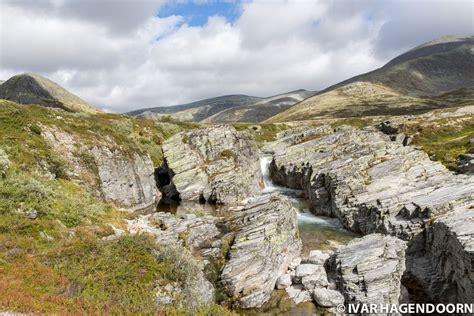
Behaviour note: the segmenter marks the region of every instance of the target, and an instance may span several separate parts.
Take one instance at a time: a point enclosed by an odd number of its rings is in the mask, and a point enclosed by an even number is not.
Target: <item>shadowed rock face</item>
[[[278,194],[260,196],[252,200],[244,207],[238,210],[227,222],[228,228],[235,232],[234,242],[230,249],[230,257],[224,267],[221,278],[223,286],[230,296],[234,298],[238,307],[243,308],[260,307],[269,299],[278,277],[286,271],[290,262],[299,257],[302,245],[298,235],[297,214],[289,199]]]
[[[262,184],[262,177],[259,162],[257,145],[250,135],[245,132],[237,132],[233,127],[222,125],[195,129],[188,132],[179,134],[167,140],[163,145],[163,151],[166,162],[161,168],[168,170],[157,170],[161,174],[166,175],[167,172],[171,181],[160,188],[165,197],[175,196],[179,193],[179,199],[184,200],[205,202],[221,204],[230,204],[237,203],[259,194]]]
[[[55,107],[70,111],[78,111],[94,113],[99,111],[81,99],[50,80],[35,74],[20,74],[9,79],[0,85],[0,98],[23,104],[35,104],[48,107]]]

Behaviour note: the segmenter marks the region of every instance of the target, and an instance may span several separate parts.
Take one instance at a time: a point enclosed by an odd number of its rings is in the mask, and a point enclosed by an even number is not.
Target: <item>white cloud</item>
[[[207,24],[199,27],[191,27],[184,23],[186,17],[175,16],[160,18],[156,16],[161,1],[61,0],[41,1],[1,1],[0,8],[0,74],[3,78],[22,71],[34,71],[51,78],[90,102],[108,110],[123,111],[144,107],[169,105],[218,95],[240,93],[263,96],[301,88],[316,90],[382,65],[390,58],[418,44],[446,34],[471,35],[473,28],[472,2],[385,1],[365,0],[356,2],[328,1],[269,1],[243,2],[240,16],[233,24],[218,16],[210,17]]]

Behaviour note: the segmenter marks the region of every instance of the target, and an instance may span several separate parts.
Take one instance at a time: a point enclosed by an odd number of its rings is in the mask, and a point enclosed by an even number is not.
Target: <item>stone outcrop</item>
[[[330,126],[325,125],[318,127],[310,127],[306,126],[295,128],[290,129],[279,132],[276,136],[276,140],[264,145],[262,151],[265,153],[273,153],[278,152],[283,150],[289,146],[297,144],[319,136],[325,135],[331,132]]]
[[[428,227],[425,234],[418,239],[413,241],[407,253],[408,257],[407,266],[408,271],[405,282],[415,300],[421,298],[427,300],[446,303],[474,303],[474,204],[459,207],[452,212],[435,219],[433,224]]]
[[[274,158],[270,166],[271,179],[278,184],[297,189],[304,189],[311,202],[311,211],[316,214],[337,217],[347,229],[364,234],[378,232],[394,235],[406,240],[410,240],[423,230],[425,223],[431,218],[452,211],[455,207],[465,205],[474,200],[474,178],[462,175],[455,175],[439,163],[429,160],[428,155],[412,146],[405,146],[373,128],[368,128],[361,130],[350,127],[342,127],[327,135],[298,144],[293,145],[275,153]]]
[[[468,153],[460,155],[458,158],[457,169],[458,172],[471,175],[474,175],[474,147],[473,149],[468,152]]]
[[[76,136],[65,132],[57,128],[49,128],[43,127],[42,135],[48,143],[63,160],[67,162],[66,174],[72,180],[89,188],[96,190],[95,194],[107,201],[113,202],[118,206],[134,211],[154,208],[161,195],[157,189],[154,177],[154,165],[148,154],[142,153],[128,153],[111,139],[103,140],[108,145],[97,145],[91,148],[82,145],[82,141]]]
[[[222,272],[221,281],[226,291],[235,301],[238,307],[242,308],[261,307],[269,298],[278,278],[285,272],[292,261],[300,255],[301,249],[301,243],[298,234],[296,211],[287,197],[277,194],[266,194],[250,200],[246,206],[235,210],[235,214],[227,220],[228,229],[235,232],[234,242],[231,247],[228,261],[226,262]]]
[[[199,128],[178,134],[167,140],[163,145],[165,162],[156,172],[161,178],[159,182],[165,197],[171,197],[176,199],[179,194],[179,199],[215,203],[235,204],[259,193],[262,186],[262,177],[259,165],[258,149],[256,144],[249,133],[242,131],[236,131],[232,126],[220,125]]]
[[[103,147],[94,147],[91,152],[94,156],[97,167],[101,190],[105,200],[113,202],[120,206],[134,210],[141,210],[153,208],[159,199],[160,195],[157,189],[154,179],[154,168],[153,163],[148,155],[140,155],[136,153],[130,156],[124,155],[121,151],[102,146]]]
[[[371,234],[364,237],[352,241],[346,246],[336,251],[335,255],[330,260],[331,269],[335,275],[337,287],[343,294],[347,304],[370,303],[378,304],[382,303],[391,304],[398,304],[400,299],[401,283],[401,279],[405,269],[405,257],[406,243],[398,238],[379,234]]]
[[[166,245],[172,243],[179,243],[190,248],[198,248],[205,243],[209,243],[221,233],[216,225],[219,219],[211,216],[198,217],[193,214],[188,214],[185,216],[177,217],[170,213],[159,212],[140,216],[136,219],[128,221],[128,231],[133,234],[137,234],[144,233],[149,234],[155,237],[158,244]]]

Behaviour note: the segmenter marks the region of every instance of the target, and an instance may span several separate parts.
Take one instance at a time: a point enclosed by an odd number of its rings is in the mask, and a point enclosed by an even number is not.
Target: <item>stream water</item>
[[[272,158],[271,156],[263,156],[259,159],[265,187],[262,193],[269,193],[278,192],[289,197],[295,207],[298,211],[298,217],[297,217],[300,235],[303,245],[303,255],[308,254],[310,250],[321,249],[330,249],[339,244],[344,244],[357,236],[343,228],[338,219],[313,215],[309,210],[309,203],[306,199],[302,198],[302,191],[287,188],[273,184],[270,177],[269,168]]]

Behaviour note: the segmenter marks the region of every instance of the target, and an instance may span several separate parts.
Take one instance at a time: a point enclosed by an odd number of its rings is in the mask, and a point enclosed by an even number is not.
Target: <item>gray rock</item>
[[[474,153],[465,153],[467,154],[463,154],[458,157],[457,168],[458,172],[466,174],[474,174]]]
[[[129,157],[124,155],[120,150],[116,150],[105,147],[94,147],[91,151],[95,158],[100,182],[100,187],[105,199],[105,200],[113,202],[122,207],[128,208],[134,211],[153,209],[161,196],[157,189],[154,177],[154,167],[151,158],[147,155],[140,155],[136,153]]]
[[[398,304],[400,297],[401,278],[405,270],[405,251],[407,247],[405,242],[397,238],[378,234],[372,234],[361,238],[353,240],[346,246],[336,251],[333,261],[331,270],[335,273],[339,291],[341,290],[347,302],[355,303],[394,304]]]
[[[301,278],[303,277],[312,275],[321,272],[321,268],[323,271],[324,269],[322,266],[313,264],[302,264],[296,267],[296,277]]]
[[[304,290],[302,286],[300,285],[295,285],[288,287],[285,289],[287,293],[289,298],[293,300],[295,304],[298,304],[310,301],[312,300],[311,293],[310,291]]]
[[[244,208],[234,210],[235,214],[227,220],[228,229],[236,232],[234,242],[231,247],[229,259],[225,264],[221,277],[221,281],[227,293],[235,300],[237,307],[242,308],[260,307],[269,299],[279,276],[286,272],[291,261],[300,256],[302,246],[298,236],[297,215],[296,211],[287,197],[277,194],[266,194],[250,200]]]
[[[432,218],[453,210],[458,205],[474,200],[474,177],[455,175],[439,163],[431,161],[425,153],[412,147],[391,141],[389,136],[371,128],[361,130],[351,127],[340,127],[334,132],[312,140],[290,146],[275,153],[270,169],[271,178],[275,183],[296,189],[304,189],[311,202],[311,211],[316,214],[337,217],[347,229],[364,234],[379,232],[394,235],[405,240],[410,240],[424,229],[424,223]]]
[[[111,139],[104,139],[105,145],[90,148],[82,147],[82,140],[76,136],[65,132],[58,128],[42,127],[42,136],[61,158],[67,162],[66,172],[74,182],[85,185],[90,189],[94,189],[96,195],[119,206],[133,211],[153,209],[160,198],[160,193],[157,189],[154,177],[154,166],[148,154],[135,153],[129,154]],[[78,156],[78,151],[83,155],[89,156],[90,160],[87,164]]]
[[[145,233],[156,237],[156,243],[164,245],[174,242],[178,242],[191,248],[200,248],[203,244],[212,242],[220,233],[216,225],[219,219],[211,216],[201,217],[196,217],[189,219],[176,218],[173,214],[161,212],[140,216],[136,219],[128,221],[128,231],[133,234],[138,234]]]
[[[283,289],[288,287],[292,285],[292,276],[289,274],[283,274],[277,279],[276,286],[277,289]]]
[[[341,304],[344,304],[344,297],[340,292],[333,290],[321,288],[317,288],[312,291],[312,295],[314,300],[317,305],[324,307],[335,307]]]
[[[160,188],[165,196],[179,196],[182,200],[205,201],[212,203],[223,203],[234,204],[245,200],[259,193],[262,187],[263,183],[259,162],[257,146],[251,135],[244,131],[236,131],[233,127],[225,125],[219,125],[200,128],[178,134],[167,140],[163,145],[163,150],[166,163],[162,168],[167,169],[171,183],[165,183]],[[165,175],[165,170],[159,172]]]
[[[318,250],[312,250],[309,254],[309,256],[301,261],[304,263],[308,263],[312,264],[323,265],[330,256],[328,253],[323,253],[322,251]]]
[[[318,288],[327,287],[328,285],[327,275],[325,270],[321,265],[321,269],[317,272],[311,275],[306,276],[302,277],[301,282],[301,283],[306,290],[312,290],[316,288]]]
[[[26,216],[28,219],[32,219],[33,220],[37,218],[38,216],[38,212],[35,210],[30,210],[26,212]]]
[[[474,303],[474,203],[459,207],[450,213],[436,219],[419,241],[413,242],[408,251],[407,271],[405,283],[410,284],[418,284],[418,288],[424,291],[423,295],[433,301],[445,303]]]

